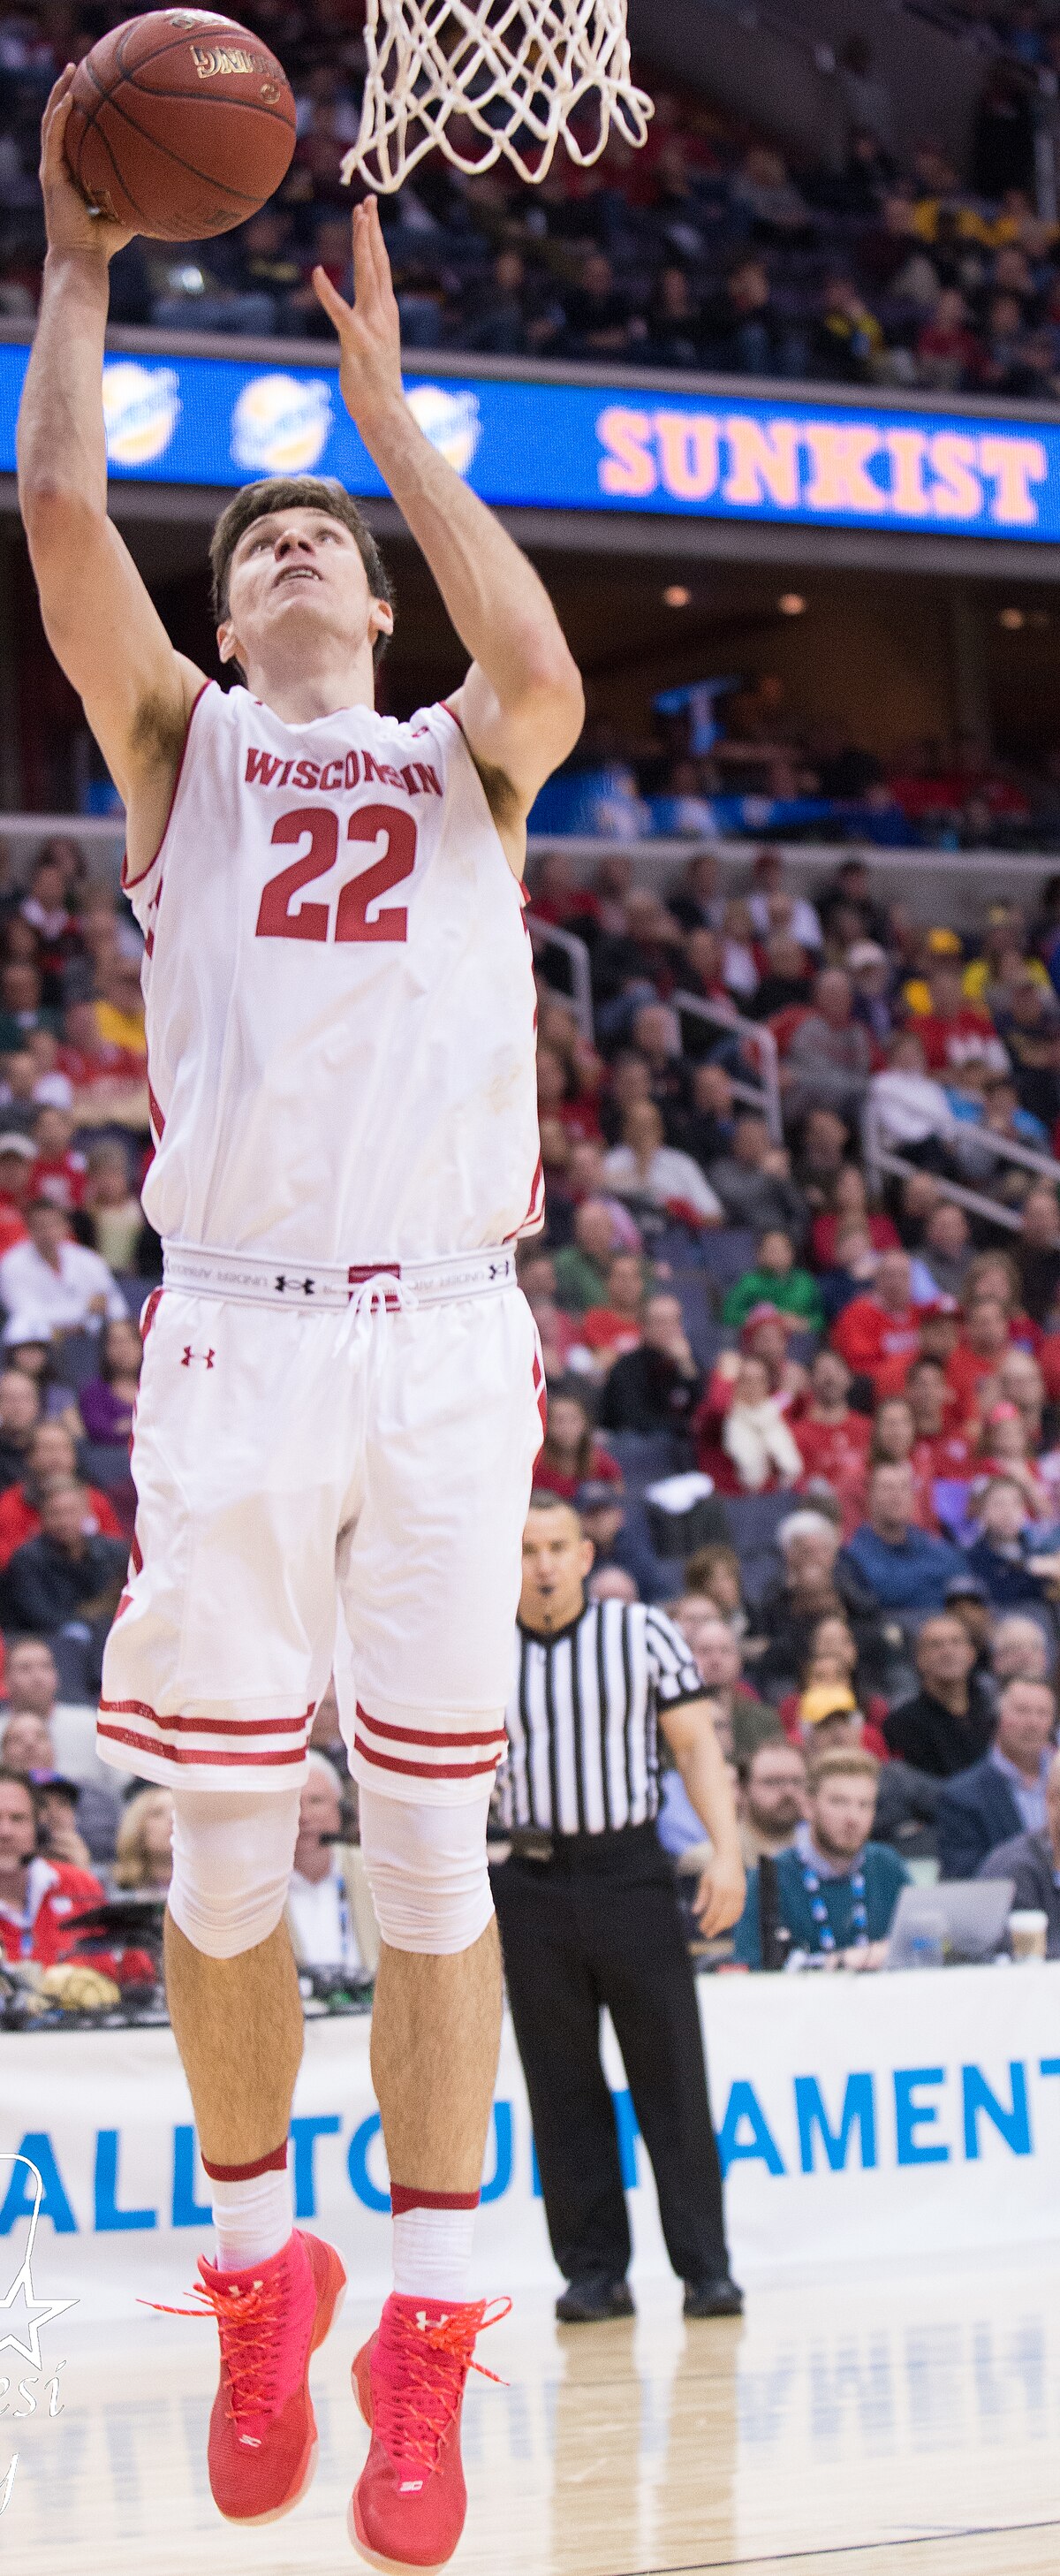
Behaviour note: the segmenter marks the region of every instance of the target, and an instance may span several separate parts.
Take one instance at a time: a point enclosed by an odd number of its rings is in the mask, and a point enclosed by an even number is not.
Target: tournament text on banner
[[[794,2265],[878,2260],[1060,2240],[1060,1964],[862,1976],[700,1979],[714,2110],[725,2169],[735,2272],[745,2278]],[[123,2312],[135,2298],[166,2298],[194,2277],[195,2255],[211,2243],[209,2192],[197,2154],[190,2104],[169,2029],[0,2036],[0,2152],[29,2158],[44,2182],[37,2246],[52,2289],[85,2301],[87,2314]],[[296,2214],[338,2244],[359,2295],[384,2294],[389,2280],[388,2182],[368,2063],[368,2018],[310,2021],[291,2132]],[[534,2164],[529,2116],[510,2026],[506,2021],[478,2235],[477,2277],[507,2287],[554,2280]],[[609,2039],[608,2061],[636,2240],[635,2277],[665,2269],[653,2189],[617,2054]],[[32,2202],[26,2166],[0,2164],[0,2235],[20,2249]]]

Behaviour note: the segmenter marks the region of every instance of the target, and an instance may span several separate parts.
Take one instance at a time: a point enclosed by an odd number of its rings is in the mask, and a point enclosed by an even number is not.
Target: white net
[[[368,0],[365,36],[367,71],[359,138],[341,166],[345,183],[360,175],[377,193],[394,192],[424,154],[437,147],[460,169],[472,175],[489,169],[503,154],[528,183],[545,177],[561,135],[573,160],[585,166],[599,158],[613,129],[631,145],[644,144],[652,101],[632,83],[624,0]]]

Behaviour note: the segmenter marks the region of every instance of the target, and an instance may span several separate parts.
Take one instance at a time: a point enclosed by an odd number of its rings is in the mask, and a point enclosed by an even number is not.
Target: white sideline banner
[[[1060,1963],[887,1974],[700,1978],[712,2098],[724,2167],[734,2271],[744,2280],[793,2265],[817,2265],[1060,2240]],[[209,2191],[199,2162],[187,2090],[169,2028],[0,2036],[0,2235],[20,2254],[35,2190],[23,2156],[38,2168],[44,2182],[35,2257],[39,2294],[79,2298],[86,2315],[121,2312],[135,2298],[168,2300],[195,2279],[195,2255],[210,2247]],[[369,2069],[368,2018],[310,2020],[295,2105],[292,2160],[298,2217],[338,2244],[358,2294],[385,2294],[389,2273],[388,2184]],[[475,2267],[481,2284],[511,2287],[555,2281],[536,2177],[527,2103],[510,2025],[505,2023]],[[636,2243],[635,2272],[643,2279],[666,2264],[652,2183],[611,2032],[604,2040]]]

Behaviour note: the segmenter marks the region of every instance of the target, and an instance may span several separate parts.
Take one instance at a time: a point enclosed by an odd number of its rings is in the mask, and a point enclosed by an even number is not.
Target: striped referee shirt
[[[548,1639],[518,1627],[518,1675],[506,1713],[508,1752],[500,1777],[501,1817],[508,1828],[537,1828],[559,1833],[598,1833],[651,1822],[658,1812],[657,1711],[704,1697],[704,1685],[686,1643],[670,1619],[657,1608],[608,1600],[587,1606],[566,1628]]]

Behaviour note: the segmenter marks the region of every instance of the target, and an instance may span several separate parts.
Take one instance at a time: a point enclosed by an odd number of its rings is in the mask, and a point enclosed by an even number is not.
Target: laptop
[[[906,1968],[930,1962],[941,1952],[942,1963],[954,1964],[985,1961],[994,1957],[1003,1946],[1014,1893],[1014,1883],[1006,1879],[940,1882],[930,1887],[909,1885],[902,1888],[891,1924],[886,1963],[889,1968]]]

